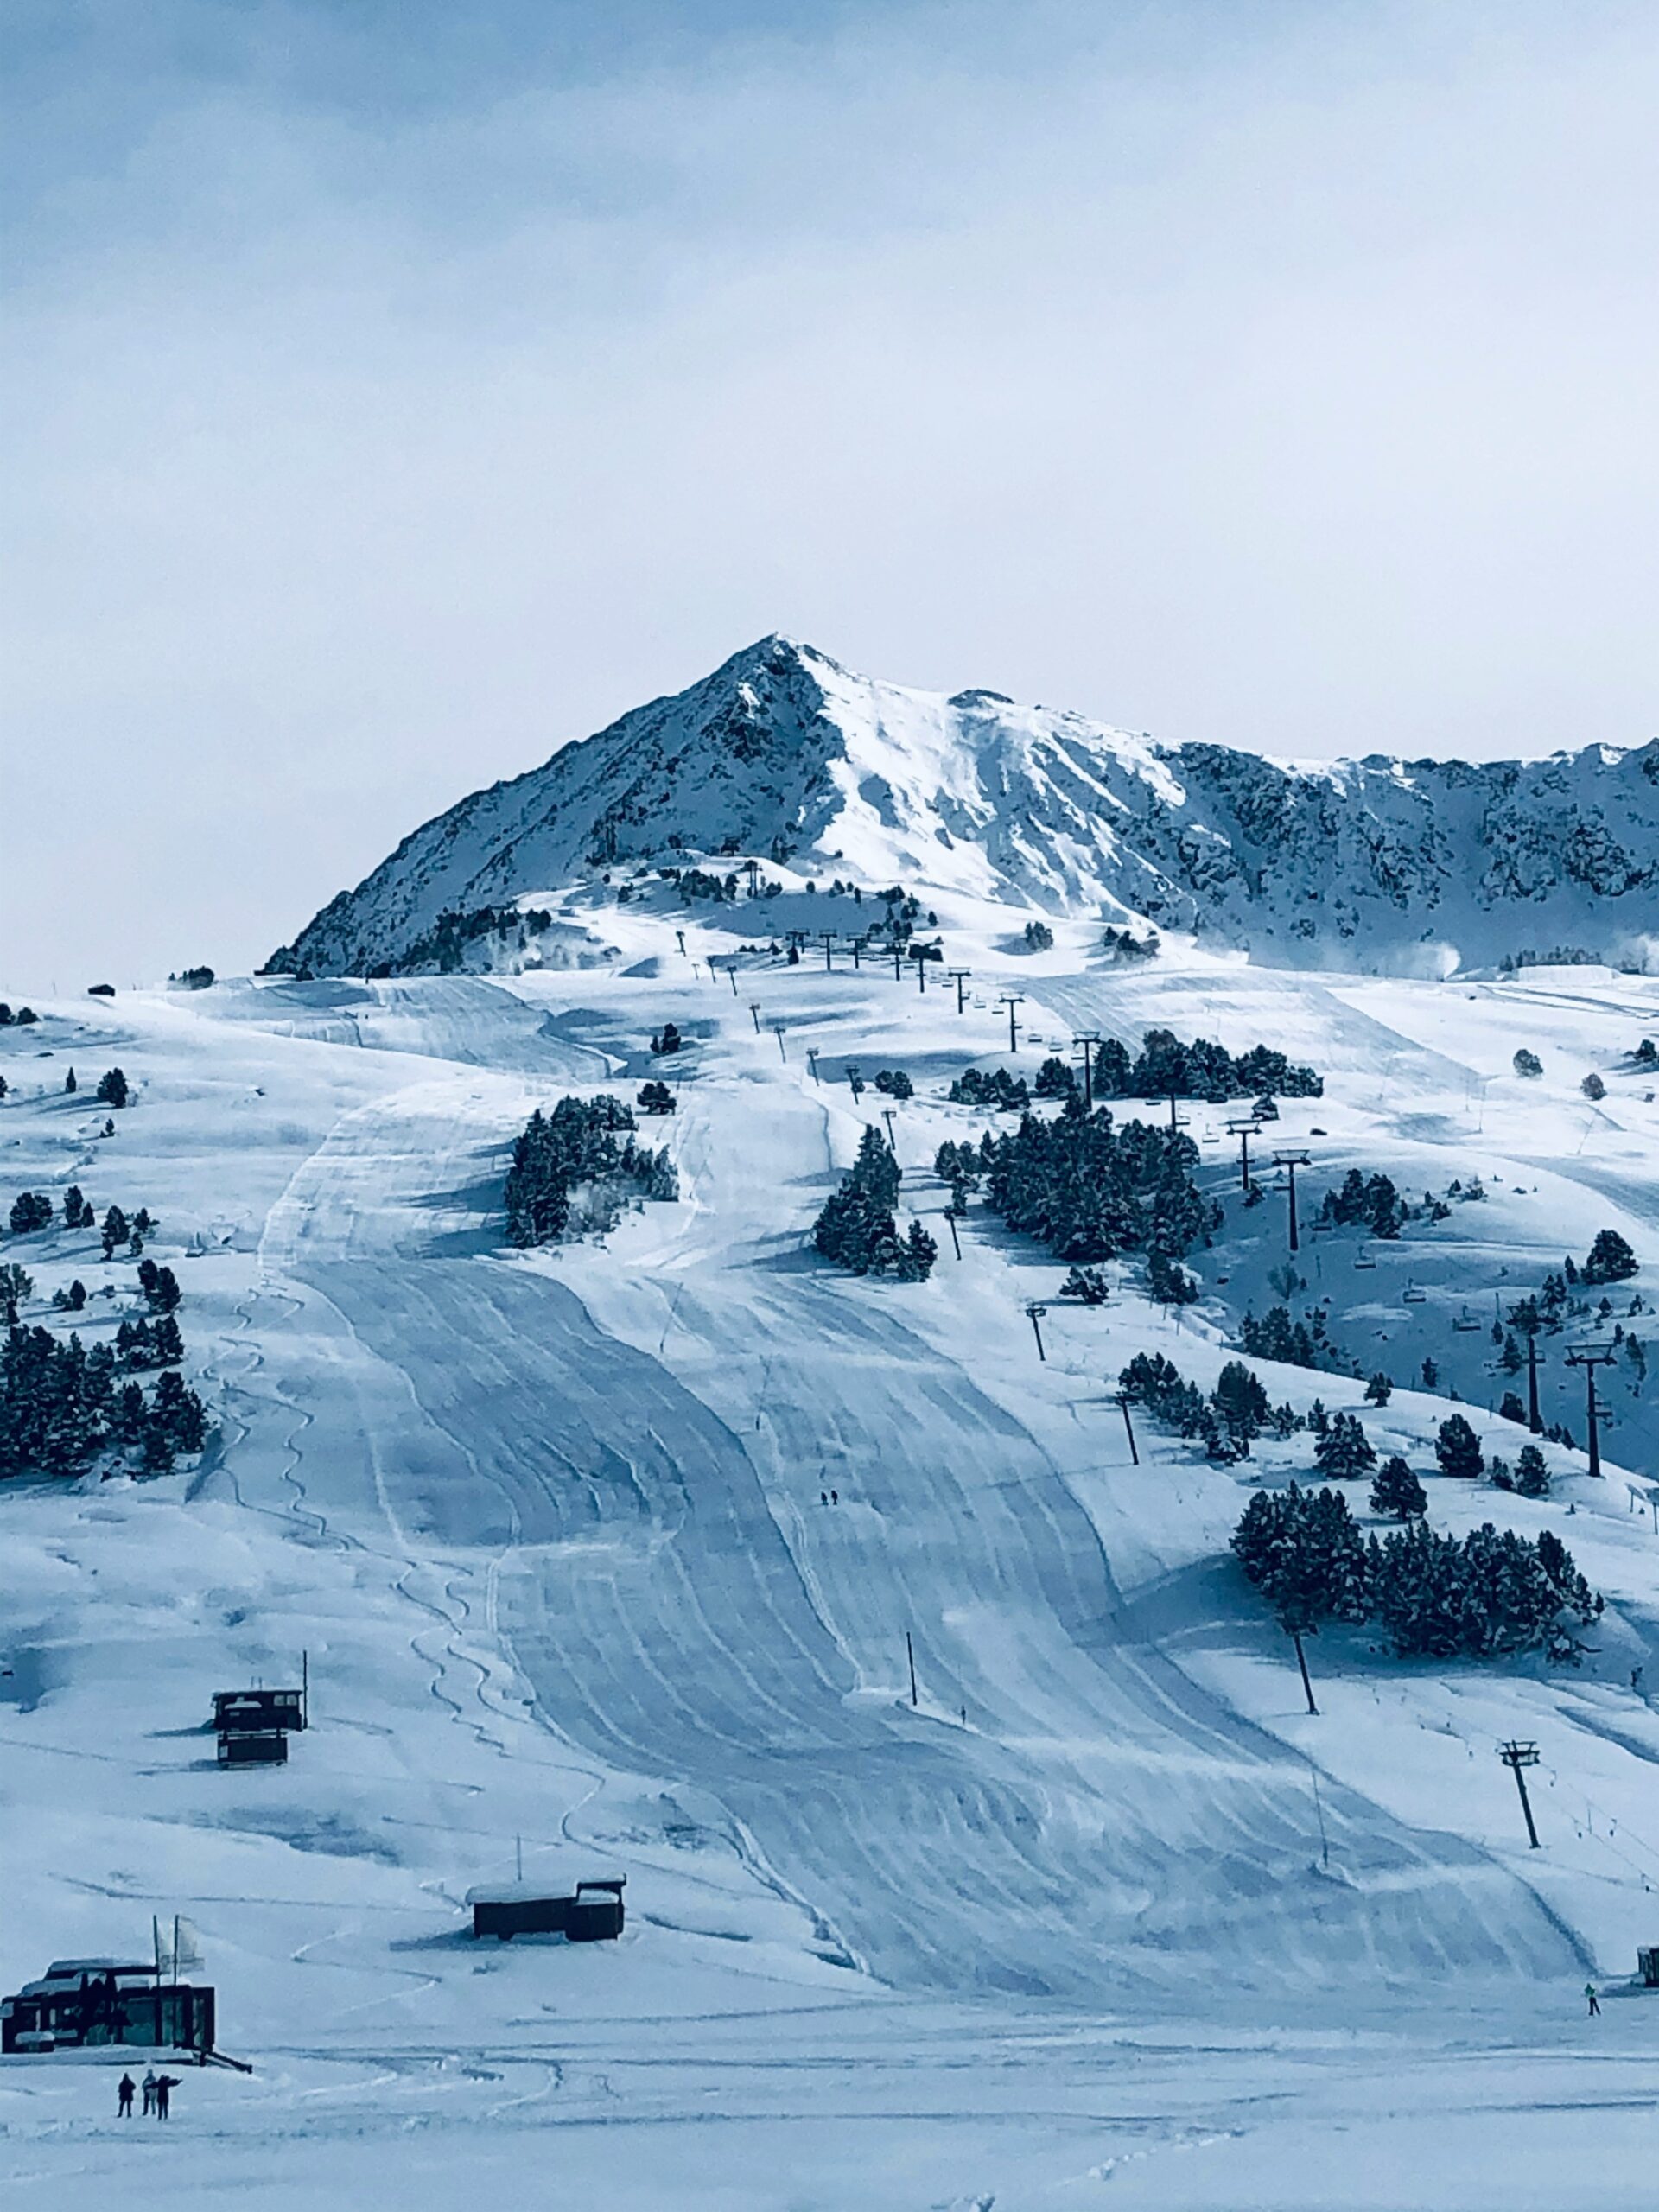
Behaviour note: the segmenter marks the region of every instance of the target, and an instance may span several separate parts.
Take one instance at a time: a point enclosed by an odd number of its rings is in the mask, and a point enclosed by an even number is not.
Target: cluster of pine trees
[[[1308,1307],[1301,1317],[1294,1319],[1287,1305],[1274,1305],[1260,1317],[1248,1310],[1239,1325],[1239,1345],[1249,1357],[1324,1371],[1357,1376],[1363,1370],[1329,1336],[1327,1311],[1322,1304]]]
[[[1062,1259],[1091,1263],[1128,1250],[1141,1250],[1167,1264],[1209,1237],[1222,1218],[1220,1205],[1201,1193],[1192,1176],[1199,1156],[1190,1137],[1135,1121],[1117,1124],[1105,1108],[1087,1115],[1075,1098],[1052,1120],[1026,1113],[1013,1134],[984,1136],[978,1146],[946,1142],[936,1153],[935,1171],[952,1185],[959,1205],[968,1191],[982,1185],[987,1203],[1014,1229],[1045,1242]]]
[[[144,1238],[153,1231],[156,1221],[146,1208],[141,1208],[130,1218],[119,1205],[111,1205],[105,1217],[101,1238],[104,1258],[110,1259],[118,1247],[128,1247],[135,1255],[143,1251]],[[26,1236],[41,1233],[52,1228],[58,1216],[49,1194],[26,1191],[12,1200],[7,1223],[13,1236]],[[68,1185],[62,1199],[62,1225],[67,1230],[98,1227],[96,1211],[78,1185]]]
[[[1235,1057],[1217,1041],[1200,1038],[1185,1044],[1168,1029],[1154,1028],[1144,1033],[1141,1051],[1133,1059],[1121,1040],[1107,1039],[1096,1050],[1092,1075],[1095,1096],[1108,1098],[1192,1098],[1217,1103],[1243,1096],[1291,1097],[1323,1096],[1323,1080],[1313,1068],[1291,1063],[1283,1052],[1261,1043]]]
[[[202,1402],[173,1367],[161,1372],[149,1396],[137,1382],[120,1382],[123,1370],[155,1364],[153,1357],[134,1358],[134,1334],[129,1333],[125,1353],[105,1343],[86,1349],[77,1334],[62,1342],[44,1327],[11,1326],[0,1342],[0,1478],[34,1474],[69,1477],[81,1474],[105,1453],[138,1452],[148,1471],[166,1471],[179,1454],[199,1452],[205,1442],[207,1424]],[[147,1332],[151,1353],[163,1331],[175,1356],[182,1356],[176,1323],[168,1315],[151,1332],[147,1322],[134,1326]]]
[[[950,1102],[1005,1111],[1023,1111],[1031,1103],[1031,1092],[1023,1077],[1014,1077],[1006,1067],[999,1066],[986,1073],[971,1066],[951,1084],[948,1095]]]
[[[1356,1168],[1349,1170],[1339,1190],[1325,1192],[1319,1217],[1337,1226],[1359,1226],[1378,1240],[1395,1240],[1409,1216],[1410,1209],[1388,1175],[1378,1173],[1367,1177]]]
[[[135,1321],[123,1320],[118,1327],[113,1345],[116,1368],[130,1371],[147,1371],[179,1364],[184,1357],[184,1347],[177,1319],[169,1312],[153,1322],[143,1316]]]
[[[1120,1388],[1162,1425],[1199,1444],[1208,1459],[1224,1465],[1248,1456],[1252,1440],[1265,1431],[1284,1439],[1304,1427],[1304,1421],[1287,1404],[1274,1408],[1258,1376],[1237,1360],[1224,1365],[1215,1389],[1207,1396],[1163,1354],[1139,1352],[1120,1372]]]
[[[13,1025],[28,1026],[36,1024],[39,1018],[32,1007],[24,1005],[15,1012],[8,1002],[0,1000],[0,1029]]]
[[[901,1238],[894,1219],[902,1173],[893,1154],[874,1128],[866,1127],[854,1166],[826,1203],[815,1224],[814,1241],[820,1254],[854,1274],[882,1275],[901,1281],[925,1281],[937,1258],[937,1243],[917,1220]]]
[[[1584,1649],[1577,1631],[1597,1618],[1603,1606],[1560,1540],[1546,1529],[1534,1541],[1486,1522],[1463,1539],[1433,1533],[1420,1517],[1384,1537],[1363,1537],[1341,1493],[1326,1488],[1311,1494],[1293,1484],[1285,1492],[1259,1491],[1249,1501],[1231,1541],[1240,1565],[1287,1631],[1300,1637],[1328,1620],[1379,1623],[1400,1657],[1485,1657],[1541,1648],[1555,1661],[1578,1664]]]
[[[604,1093],[589,1102],[565,1096],[547,1116],[538,1108],[515,1143],[505,1193],[509,1241],[524,1249],[556,1241],[570,1226],[575,1194],[582,1190],[592,1194],[588,1213],[590,1225],[603,1227],[613,1223],[624,1196],[632,1192],[649,1199],[673,1200],[678,1197],[678,1177],[667,1153],[637,1143],[633,1114],[613,1096]]]

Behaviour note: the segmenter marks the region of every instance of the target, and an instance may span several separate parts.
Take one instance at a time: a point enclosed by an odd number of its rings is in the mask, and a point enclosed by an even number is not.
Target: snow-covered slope
[[[475,793],[414,832],[361,886],[334,899],[270,965],[321,976],[422,959],[438,918],[558,891],[594,868],[706,854],[792,857],[798,869],[995,899],[1055,914],[1121,911],[1250,952],[1272,964],[1437,975],[1569,944],[1609,957],[1644,956],[1659,874],[1659,740],[1638,751],[1596,747],[1530,762],[1363,760],[1300,769],[1215,744],[1168,745],[980,690],[944,697],[855,676],[812,648],[775,636],[748,648],[682,694],[650,702],[527,774]],[[582,952],[566,946],[543,964],[575,965]]]
[[[1046,2212],[1100,2196],[1167,2212],[1549,2212],[1581,2196],[1629,2212],[1650,2200],[1650,2012],[1637,1992],[1586,2024],[1584,1980],[1629,1974],[1659,1871],[1659,1524],[1624,1484],[1659,1469],[1643,1371],[1606,1373],[1610,1478],[1555,1443],[1542,1500],[1435,1476],[1431,1440],[1452,1400],[1410,1387],[1435,1315],[1444,1380],[1490,1448],[1515,1448],[1488,1402],[1506,1379],[1488,1333],[1457,1332],[1612,1222],[1644,1262],[1620,1298],[1659,1297],[1659,1114],[1629,1046],[1659,1028],[1659,983],[1577,970],[1509,984],[1325,981],[1223,958],[1103,967],[1092,923],[1059,924],[1049,952],[1005,951],[1005,911],[959,931],[971,993],[788,959],[743,938],[744,907],[666,913],[610,895],[582,910],[619,957],[561,974],[270,983],[43,1007],[40,1024],[0,1030],[0,1206],[25,1187],[154,1209],[150,1251],[180,1272],[189,1368],[219,1432],[201,1467],[158,1478],[7,1484],[0,1516],[0,1774],[7,1851],[0,1988],[59,1958],[142,1951],[151,1915],[188,1914],[204,1932],[226,2044],[255,2075],[188,2075],[165,2139],[114,2120],[111,2067],[23,2058],[0,2064],[0,2139],[16,2188],[125,2204],[139,2155],[146,2198],[281,2212],[374,2201],[434,2212],[566,2199],[633,2212],[913,2212],[921,2205]],[[1401,1381],[1386,1408],[1344,1376],[1269,1370],[1274,1395],[1360,1409],[1376,1444],[1424,1468],[1437,1531],[1495,1521],[1560,1534],[1609,1602],[1586,1663],[1395,1664],[1361,1630],[1322,1635],[1311,1655],[1322,1713],[1306,1714],[1285,1643],[1226,1559],[1250,1486],[1308,1468],[1306,1435],[1224,1468],[1144,1421],[1135,1460],[1105,1383],[1143,1349],[1212,1381],[1241,1296],[1285,1262],[1283,1200],[1244,1203],[1223,1105],[1187,1109],[1205,1182],[1225,1209],[1198,1308],[1160,1313],[1126,1262],[1103,1307],[1062,1302],[1059,1264],[974,1205],[951,1243],[934,1149],[988,1118],[946,1097],[950,1077],[1006,1050],[1001,988],[1020,990],[1023,1073],[1078,1027],[1129,1036],[1156,1019],[1241,1046],[1264,1035],[1326,1072],[1324,1097],[1286,1101],[1276,1136],[1309,1152],[1309,1200],[1357,1162],[1435,1189],[1478,1173],[1489,1197],[1409,1231],[1361,1271],[1354,1236],[1309,1236],[1302,1263],[1339,1337]],[[524,1255],[501,1246],[505,1147],[531,1106],[663,1073],[646,1041],[670,1019],[683,1032],[669,1142],[684,1193],[594,1240]],[[810,1220],[886,1097],[838,1080],[852,1060],[914,1077],[893,1114],[905,1212],[931,1222],[942,1256],[925,1285],[835,1275],[806,1247]],[[460,1899],[512,1871],[628,1875],[629,1930],[617,1947],[473,1943]],[[285,1676],[308,1650],[315,1719],[282,1770],[220,1771],[202,1721],[212,1689]],[[136,1308],[135,1263],[60,1225],[5,1243],[35,1278],[23,1320],[67,1331],[51,1293],[84,1277],[89,1341]],[[1535,1738],[1541,1849],[1529,1851],[1496,1743]],[[82,1079],[118,1060],[135,1090],[111,1138]],[[1583,1382],[1550,1341],[1548,1410],[1571,1414]],[[1047,1300],[1040,1362],[1025,1310]],[[1520,1037],[1544,1073],[1511,1076]]]

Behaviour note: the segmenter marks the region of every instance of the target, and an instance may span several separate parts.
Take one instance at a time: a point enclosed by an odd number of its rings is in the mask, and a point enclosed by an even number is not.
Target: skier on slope
[[[1587,1982],[1585,1989],[1588,2007],[1588,2017],[1598,2017],[1601,2014],[1598,1993],[1593,1983]]]

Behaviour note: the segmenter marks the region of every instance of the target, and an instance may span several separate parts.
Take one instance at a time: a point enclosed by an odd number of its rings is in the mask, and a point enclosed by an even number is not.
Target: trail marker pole
[[[918,1707],[918,1698],[912,1638],[910,1631],[906,1630],[906,1649],[910,1683],[911,1702],[913,1709]]]
[[[915,957],[915,961],[919,994],[925,995],[926,987],[926,959],[919,953]]]
[[[893,947],[893,956],[894,959],[894,973],[895,980],[902,980],[903,948],[899,941],[895,938]]]
[[[1122,1414],[1133,1465],[1139,1467],[1140,1464],[1138,1452],[1130,1411],[1131,1402],[1128,1392],[1121,1390],[1112,1395]]]
[[[732,967],[728,971],[734,998],[739,997],[735,968]]]
[[[857,936],[854,935],[849,941],[852,957],[855,971],[860,969],[861,958],[861,941]]]
[[[1046,1363],[1046,1353],[1040,1330],[1040,1319],[1046,1316],[1048,1310],[1046,1305],[1034,1301],[1028,1301],[1025,1308],[1033,1325],[1040,1362]]]
[[[1318,1718],[1319,1711],[1314,1698],[1306,1658],[1301,1630],[1294,1629],[1287,1629],[1294,1647],[1309,1714]]]
[[[753,1023],[754,1032],[758,1035],[762,1032],[760,1018],[760,1007],[758,1002],[751,1002],[749,1007]]]
[[[820,938],[823,947],[826,973],[832,972],[832,950],[836,933],[831,930],[819,932]]]
[[[964,1009],[964,985],[971,976],[971,971],[953,969],[946,971],[949,979],[955,982],[957,992],[957,1010],[960,1014]]]
[[[1317,1770],[1310,1764],[1310,1773],[1322,1847],[1322,1864],[1328,1871],[1329,1864],[1329,1845]]]
[[[1244,1121],[1230,1121],[1227,1125],[1229,1132],[1240,1137],[1241,1182],[1243,1190],[1248,1194],[1251,1187],[1249,1171],[1249,1146],[1251,1137],[1260,1133],[1260,1125],[1252,1119]]]
[[[784,1025],[780,1022],[776,1022],[772,1025],[778,1041],[781,1061],[786,1062],[787,1057],[784,1039]]]
[[[956,1217],[953,1213],[947,1210],[945,1217],[951,1236],[956,1259],[960,1262],[962,1256]]]
[[[807,1054],[810,1072],[815,1084],[822,1083],[818,1067],[818,1059],[819,1056],[817,1048],[808,1047]]]
[[[685,938],[683,930],[677,930],[676,933],[679,950],[683,956],[685,952]]]
[[[1588,1474],[1599,1479],[1603,1475],[1600,1458],[1599,1418],[1604,1409],[1599,1407],[1595,1385],[1596,1368],[1611,1365],[1616,1355],[1611,1347],[1591,1344],[1573,1347],[1567,1352],[1566,1364],[1585,1369],[1586,1385],[1586,1413],[1588,1429]]]
[[[1287,1153],[1274,1152],[1272,1163],[1288,1171],[1288,1249],[1293,1254],[1300,1250],[1300,1243],[1295,1179],[1295,1171],[1298,1166],[1306,1166],[1311,1165],[1311,1157],[1306,1152]]]
[[[1540,1762],[1535,1743],[1510,1740],[1503,1745],[1499,1752],[1502,1761],[1514,1774],[1529,1835],[1530,1849],[1541,1848],[1524,1779],[1523,1769],[1535,1766]]]
[[[1015,1014],[1015,1009],[1019,1004],[1023,1002],[1023,995],[1010,995],[999,999],[996,1003],[1001,1007],[1006,1006],[1008,1011],[1009,1028],[1009,1051],[1012,1057],[1018,1050],[1018,1033]]]

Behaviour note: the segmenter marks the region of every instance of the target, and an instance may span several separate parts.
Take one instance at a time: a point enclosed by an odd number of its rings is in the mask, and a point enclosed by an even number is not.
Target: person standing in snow
[[[166,2120],[169,2115],[169,2099],[171,2088],[175,2085],[174,2078],[163,2074],[156,2077],[156,2116],[161,2120]]]
[[[118,2116],[124,2118],[130,2117],[136,2085],[129,2074],[124,2072],[118,2088]]]
[[[1587,1999],[1588,2010],[1588,2017],[1599,2017],[1600,2009],[1597,1990],[1592,1983],[1586,1983],[1585,1993]]]
[[[143,2095],[143,2116],[150,2116],[154,2110],[156,2094],[156,2077],[152,2068],[147,2071],[142,2083]]]

